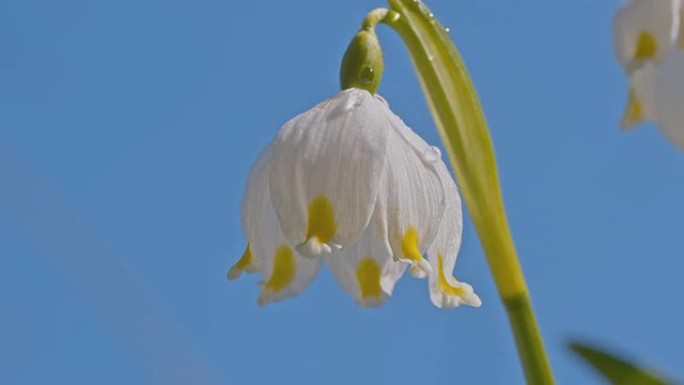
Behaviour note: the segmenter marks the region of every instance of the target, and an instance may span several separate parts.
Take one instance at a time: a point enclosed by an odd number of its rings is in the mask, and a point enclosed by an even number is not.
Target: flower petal
[[[321,258],[311,259],[302,257],[286,239],[281,231],[273,205],[269,202],[266,207],[258,241],[250,244],[250,249],[259,254],[262,258],[258,269],[264,279],[259,283],[261,290],[257,303],[261,306],[299,295],[311,284],[318,272],[322,262]]]
[[[645,67],[634,75],[633,83],[641,100],[643,101],[644,109],[653,113],[649,118],[658,124],[664,135],[680,148],[684,150],[684,51],[678,49],[671,52],[661,65]]]
[[[364,90],[351,89],[342,91],[285,124],[274,142],[273,157],[270,175],[270,191],[284,234],[302,255],[309,257],[330,253],[354,244],[370,220],[385,160],[388,125],[385,118],[378,111],[379,102]]]
[[[422,257],[432,242],[444,212],[444,188],[435,166],[442,163],[438,149],[429,145],[408,127],[384,104],[383,110],[392,125],[388,135],[387,156],[387,164],[381,189],[378,193],[378,200],[376,204],[380,206],[386,220],[387,238],[395,259],[418,267],[411,269],[412,275],[422,277],[429,275],[431,271],[430,264]]]
[[[638,69],[634,71],[630,79],[630,90],[628,106],[624,115],[622,123],[622,128],[630,128],[635,125],[644,121],[655,121],[657,117],[657,79],[661,74],[662,68],[654,63],[646,63]]]
[[[258,301],[260,306],[298,295],[308,287],[315,277],[322,263],[321,259],[312,260],[301,257],[287,241],[283,235],[274,209],[270,199],[269,184],[269,172],[272,153],[272,145],[268,145],[261,153],[250,171],[242,206],[242,227],[248,241],[247,248],[241,259],[230,269],[227,275],[230,280],[238,278],[244,271],[252,273],[259,272],[264,280],[259,283],[261,290]]]
[[[482,304],[471,286],[465,283],[457,281],[453,276],[453,272],[461,243],[463,226],[461,198],[457,187],[445,165],[441,164],[438,168],[446,189],[446,201],[445,214],[435,238],[427,253],[429,261],[434,270],[428,279],[431,300],[435,306],[442,308],[456,307],[462,304],[478,307]]]
[[[257,243],[259,238],[261,226],[267,204],[269,200],[269,168],[272,152],[272,146],[270,143],[260,154],[251,169],[248,175],[247,182],[242,204],[242,228],[248,244],[244,253],[240,259],[229,271],[227,276],[230,281],[239,278],[244,271],[251,273],[255,272],[262,258],[258,250],[249,246]]]
[[[629,76],[644,61],[652,61],[660,62],[665,56],[677,38],[680,20],[680,0],[665,0],[651,1],[635,0],[627,3],[618,10],[613,21],[614,49],[616,56]]]
[[[378,233],[373,219],[371,222],[357,243],[353,246],[343,251],[331,255],[327,257],[329,267],[333,275],[347,293],[354,298],[359,306],[366,307],[380,307],[392,293],[396,282],[402,277],[407,265],[394,261],[385,241]]]

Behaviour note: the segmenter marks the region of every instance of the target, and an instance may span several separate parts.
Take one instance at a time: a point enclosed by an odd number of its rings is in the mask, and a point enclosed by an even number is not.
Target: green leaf
[[[553,376],[532,306],[509,228],[500,188],[494,150],[484,114],[476,91],[463,61],[449,35],[426,6],[418,0],[389,0],[391,12],[382,20],[398,33],[406,45],[439,133],[447,151],[464,199],[478,234],[499,292],[506,307],[528,385],[554,385]]]
[[[667,381],[644,369],[639,367],[633,363],[593,347],[577,342],[571,342],[570,348],[599,372],[612,384],[617,385],[667,385],[675,383]]]

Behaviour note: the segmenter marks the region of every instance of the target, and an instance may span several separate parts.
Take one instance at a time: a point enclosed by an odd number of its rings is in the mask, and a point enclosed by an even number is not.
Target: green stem
[[[501,298],[505,305],[518,349],[520,360],[529,385],[549,385],[554,383],[551,369],[531,304],[528,291],[509,228],[500,188],[494,150],[480,102],[465,65],[449,36],[427,8],[418,0],[389,0],[391,10],[382,21],[398,33],[407,47],[438,130],[450,159],[465,201],[481,242],[491,271]]]
[[[537,323],[529,296],[525,295],[506,299],[503,300],[514,336],[521,361],[523,364],[523,368],[528,384],[554,384],[551,368],[545,353],[543,342]]]

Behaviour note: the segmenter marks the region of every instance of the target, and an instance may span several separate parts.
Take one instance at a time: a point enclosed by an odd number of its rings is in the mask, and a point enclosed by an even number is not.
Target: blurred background
[[[382,1],[230,1],[147,0],[91,1],[0,0],[0,384],[249,384],[282,383],[314,384],[387,383],[523,384],[512,337],[472,224],[467,220],[456,275],[474,286],[484,302],[481,309],[439,310],[430,303],[426,283],[406,276],[383,309],[358,309],[325,269],[300,298],[258,309],[255,275],[228,284],[224,274],[246,247],[240,227],[240,207],[245,179],[252,162],[285,121],[338,91],[338,67],[346,47],[368,10],[387,5]],[[684,379],[683,235],[684,157],[650,124],[624,134],[618,126],[627,97],[627,82],[612,54],[611,20],[619,1],[571,0],[554,1],[432,0],[426,3],[450,31],[471,72],[490,124],[508,216],[559,384],[601,384],[599,378],[566,350],[569,337],[609,346],[676,378]],[[380,91],[398,115],[429,142],[438,145],[438,137],[403,44],[388,27],[378,28],[385,53],[385,75]]]

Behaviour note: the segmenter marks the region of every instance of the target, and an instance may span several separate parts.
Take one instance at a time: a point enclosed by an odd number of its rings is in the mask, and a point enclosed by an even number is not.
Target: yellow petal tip
[[[624,130],[629,130],[633,128],[644,120],[643,115],[643,109],[641,103],[638,99],[634,90],[632,88],[629,94],[628,103],[626,108],[621,123],[621,128]]]
[[[232,281],[239,278],[245,271],[249,272],[253,272],[255,268],[253,265],[253,258],[251,253],[249,244],[248,244],[243,254],[239,260],[230,268],[226,275],[227,279]]]

